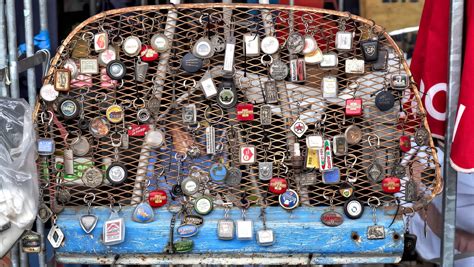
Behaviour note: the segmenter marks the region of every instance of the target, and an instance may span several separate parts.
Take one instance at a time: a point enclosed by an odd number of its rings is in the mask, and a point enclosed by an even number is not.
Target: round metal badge
[[[281,207],[287,210],[291,210],[296,208],[299,204],[299,197],[295,190],[291,189],[288,189],[287,191],[282,194],[279,195],[279,203]]]
[[[344,205],[344,213],[348,218],[353,219],[357,219],[361,217],[364,211],[364,207],[362,203],[357,199],[356,198],[352,198],[348,200],[347,200]]]
[[[287,48],[291,55],[292,54],[298,54],[302,52],[304,48],[305,44],[305,42],[304,37],[300,34],[296,32],[292,32],[288,37],[286,45],[287,45]]]
[[[151,114],[148,109],[144,108],[138,110],[137,115],[137,120],[142,123],[147,123],[151,118]]]
[[[271,77],[275,80],[283,80],[287,77],[289,69],[288,68],[287,64],[278,59],[276,60],[274,60],[272,64],[270,66],[269,73]]]
[[[117,162],[112,162],[114,163],[110,164],[106,171],[106,177],[109,182],[113,185],[119,185],[124,183],[128,176],[128,171],[125,165],[121,163]]]
[[[112,46],[107,46],[109,47],[105,50],[99,53],[98,57],[98,61],[99,65],[105,66],[110,62],[117,59],[117,54],[115,48]]]
[[[93,188],[97,187],[102,184],[103,178],[103,176],[101,170],[96,167],[89,167],[89,168],[85,170],[82,176],[82,182],[87,186]]]
[[[203,58],[203,59],[212,57],[214,55],[215,51],[213,46],[210,40],[206,38],[202,38],[197,41],[193,47],[192,52],[193,50],[193,55],[199,58]]]
[[[151,45],[156,52],[162,53],[168,51],[170,48],[170,43],[168,39],[164,34],[159,33],[154,35],[153,35],[151,39]]]
[[[211,42],[214,48],[215,52],[219,53],[224,51],[226,46],[226,44],[225,40],[222,36],[218,35],[215,35],[211,37]]]
[[[381,91],[376,95],[375,102],[376,107],[381,111],[387,111],[391,109],[394,105],[395,103],[395,99],[392,93],[388,91]]]
[[[122,107],[119,105],[116,104],[109,106],[106,111],[106,117],[110,122],[114,123],[118,123],[122,121],[124,117],[124,111]]]
[[[327,226],[334,227],[338,226],[342,224],[344,220],[342,214],[332,210],[331,210],[323,213],[320,218],[321,222]]]
[[[188,196],[192,196],[193,195],[199,191],[199,182],[193,178],[191,177],[186,177],[181,183],[181,187],[184,194]]]
[[[157,148],[162,146],[164,142],[165,137],[164,132],[158,129],[154,129],[156,130],[151,130],[147,132],[145,136],[145,140],[144,140],[146,144],[153,148]]]
[[[70,71],[71,75],[71,79],[75,79],[77,76],[79,72],[78,66],[77,65],[73,59],[67,59],[64,64],[63,67],[64,69],[68,69]]]
[[[92,119],[89,124],[89,130],[94,137],[99,138],[104,137],[109,134],[110,126],[108,122],[105,118],[101,117],[96,117]]]
[[[224,182],[227,175],[227,169],[223,163],[215,163],[211,165],[209,173],[210,177],[214,182],[218,183],[222,183]]]
[[[188,73],[194,73],[198,71],[202,68],[203,64],[203,60],[197,57],[190,52],[188,52],[188,53],[184,55],[181,61],[181,68]]]
[[[225,178],[225,183],[230,186],[239,186],[242,178],[242,174],[241,170],[237,167],[233,166],[235,167],[232,167],[228,168],[227,173],[226,180]]]
[[[360,127],[359,127],[355,125],[351,125],[345,130],[345,134],[346,142],[351,145],[354,145],[359,143],[362,139],[363,133]]]
[[[219,91],[218,95],[217,100],[218,105],[222,108],[230,108],[234,107],[237,103],[237,98],[235,94],[231,89],[227,88],[223,88],[223,89]]]
[[[304,47],[302,51],[302,54],[305,55],[311,54],[316,51],[316,50],[318,47],[316,39],[313,36],[307,35],[304,38]]]
[[[279,42],[277,38],[272,36],[267,36],[263,38],[261,42],[261,49],[263,53],[271,55],[276,53],[278,50],[280,45]]]
[[[116,80],[120,80],[125,76],[126,72],[126,67],[124,63],[119,60],[111,60],[107,65],[106,70],[107,74],[111,79]]]
[[[142,43],[141,42],[139,38],[134,36],[128,36],[124,41],[122,47],[122,49],[126,55],[131,56],[137,56],[140,52]]]
[[[195,200],[194,207],[195,212],[201,215],[206,215],[210,213],[213,209],[213,202],[211,198],[205,196],[201,196]]]
[[[87,138],[83,136],[80,136],[74,140],[71,145],[71,149],[72,149],[74,155],[77,156],[81,157],[86,155],[89,152],[90,148],[90,144]]]
[[[40,90],[40,94],[41,98],[47,102],[51,102],[55,101],[58,97],[59,96],[59,92],[55,90],[54,86],[51,84],[45,84],[47,85],[43,85]]]
[[[58,104],[58,110],[60,114],[65,120],[69,120],[74,119],[79,116],[80,110],[80,104],[75,99],[71,98],[63,98]]]

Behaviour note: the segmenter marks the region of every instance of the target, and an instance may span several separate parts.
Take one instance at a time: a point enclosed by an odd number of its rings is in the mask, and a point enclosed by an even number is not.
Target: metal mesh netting
[[[294,7],[254,5],[201,4],[203,5],[151,6],[113,10],[93,17],[78,26],[63,43],[52,62],[50,74],[62,68],[78,41],[104,30],[108,32],[110,44],[116,46],[120,59],[127,67],[127,73],[117,87],[105,83],[101,74],[83,75],[91,80],[91,85],[73,86],[69,92],[60,94],[60,98],[66,96],[78,99],[83,106],[84,118],[90,120],[99,116],[105,117],[106,108],[116,102],[125,108],[125,123],[110,124],[110,133],[122,133],[132,124],[142,124],[137,121],[137,112],[154,97],[161,100],[160,105],[149,108],[154,117],[150,123],[166,133],[166,142],[161,148],[153,149],[144,144],[144,137],[129,136],[129,149],[119,148],[118,160],[128,168],[128,179],[122,185],[111,185],[105,178],[100,186],[93,188],[84,185],[80,177],[86,168],[94,165],[105,172],[108,165],[116,159],[110,136],[95,139],[88,130],[81,132],[91,145],[89,153],[83,157],[74,156],[75,175],[65,175],[61,167],[65,143],[57,124],[40,119],[49,109],[57,114],[57,103],[39,103],[37,115],[39,137],[50,136],[56,140],[56,153],[52,156],[38,158],[43,185],[43,200],[57,210],[62,206],[82,206],[84,194],[91,192],[97,196],[93,206],[109,205],[109,195],[124,206],[139,202],[143,193],[143,180],[150,179],[153,187],[169,190],[177,181],[178,164],[174,158],[177,147],[183,138],[193,138],[202,151],[198,159],[186,158],[181,169],[181,176],[185,178],[193,167],[208,173],[211,163],[221,160],[227,165],[238,166],[242,172],[242,179],[239,185],[229,185],[203,180],[201,185],[202,191],[190,198],[202,194],[209,195],[216,199],[235,202],[244,196],[253,204],[259,204],[265,194],[269,205],[278,205],[278,196],[268,192],[268,181],[259,180],[258,164],[239,165],[239,146],[246,144],[256,146],[257,162],[279,159],[284,153],[288,174],[274,162],[273,177],[278,175],[287,179],[289,188],[299,192],[301,204],[307,206],[329,205],[329,200],[322,196],[326,189],[339,190],[339,184],[331,185],[323,183],[320,170],[300,167],[294,144],[299,144],[303,162],[307,153],[305,137],[297,138],[289,128],[299,116],[309,126],[306,135],[317,132],[316,124],[327,140],[344,132],[353,124],[363,129],[363,138],[359,143],[348,147],[347,156],[333,156],[334,166],[339,168],[342,182],[349,176],[358,180],[353,183],[354,195],[364,202],[373,195],[388,203],[395,204],[393,195],[382,192],[381,183],[372,183],[367,176],[367,168],[375,160],[383,167],[385,176],[390,176],[395,165],[401,165],[416,180],[419,197],[414,203],[416,208],[422,206],[441,190],[441,181],[436,155],[431,138],[428,146],[413,146],[408,153],[400,153],[399,138],[403,133],[412,136],[415,130],[426,123],[421,115],[424,111],[420,104],[417,88],[413,85],[403,92],[393,91],[396,101],[394,108],[382,113],[374,104],[375,95],[385,87],[386,80],[394,73],[410,73],[395,42],[378,26],[373,27],[382,48],[388,51],[387,69],[373,72],[373,64],[365,64],[365,73],[358,75],[345,73],[345,59],[363,59],[359,42],[369,37],[372,23],[359,17],[327,10]],[[288,64],[291,56],[285,45],[286,38],[291,31],[313,35],[322,51],[336,53],[338,57],[337,68],[323,69],[316,65],[306,64],[306,82],[276,81],[279,102],[272,104],[272,124],[267,126],[260,125],[260,107],[265,103],[261,87],[268,78],[268,67],[262,64],[261,56],[245,56],[243,45],[244,34],[257,33],[260,38],[275,34],[280,41],[280,50],[273,56]],[[201,89],[190,85],[201,80],[206,71],[210,72],[217,87],[221,81],[225,51],[215,53],[213,57],[205,60],[201,70],[190,75],[179,66],[182,58],[200,37],[219,35],[226,38],[232,31],[236,39],[234,82],[237,88],[239,103],[253,103],[255,120],[243,122],[236,120],[236,109],[224,109],[223,119],[216,123],[221,111],[215,105],[215,99],[206,99]],[[120,42],[130,36],[138,36],[143,44],[150,44],[151,35],[160,32],[172,37],[172,50],[160,54],[158,60],[150,62],[145,82],[136,82],[134,73],[137,57],[126,56],[120,49]],[[205,128],[209,124],[204,115],[207,108],[207,117],[216,129],[217,144],[223,145],[223,153],[219,156],[205,155]],[[355,95],[363,100],[363,116],[345,117],[344,112],[345,99],[352,98],[354,93],[347,86],[356,81],[359,85]],[[344,20],[346,30],[354,33],[353,50],[341,52],[335,49],[335,35]],[[327,99],[321,96],[321,79],[329,75],[337,76],[340,97]],[[196,129],[183,125],[181,110],[187,104],[196,104],[200,127]],[[68,133],[67,143],[77,137],[79,131],[77,119],[66,121],[58,116]],[[380,145],[375,149],[369,145],[369,135],[380,137]],[[68,192],[72,196],[64,203],[59,202],[56,196]],[[341,205],[347,199],[336,193],[334,205]],[[402,128],[399,118],[401,107],[407,116]],[[410,175],[405,175],[402,179],[401,197],[403,200],[404,186]],[[90,41],[90,58],[98,57]],[[178,100],[176,109],[169,109],[174,98]],[[45,83],[52,83],[54,79],[48,78]],[[357,162],[350,166],[355,155]]]

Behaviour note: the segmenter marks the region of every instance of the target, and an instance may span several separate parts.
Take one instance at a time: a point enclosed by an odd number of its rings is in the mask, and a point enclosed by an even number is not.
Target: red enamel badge
[[[396,193],[400,191],[401,183],[400,184],[400,179],[396,177],[387,177],[382,180],[382,190],[387,193]]]
[[[155,191],[151,191],[149,194],[148,200],[151,207],[155,208],[164,206],[167,202],[167,195],[165,191],[163,190],[153,190]]]
[[[159,55],[150,45],[142,45],[140,56],[142,61],[149,62],[153,61],[157,59]]]
[[[411,147],[411,144],[410,137],[405,135],[402,135],[399,139],[399,143],[400,149],[401,151],[406,152],[410,151]]]
[[[345,109],[345,115],[348,116],[358,116],[362,115],[362,110],[363,112],[362,105],[362,99],[360,98],[356,98],[354,99],[348,99],[346,100]]]
[[[131,124],[130,128],[129,126],[128,134],[129,136],[142,137],[150,130],[150,126],[146,124],[143,125]]]
[[[269,182],[269,191],[275,194],[281,194],[287,191],[287,182],[285,178],[273,177]]]
[[[241,104],[237,104],[236,108],[237,112],[237,119],[240,121],[250,121],[254,119],[254,115],[253,104],[247,103],[239,103]]]

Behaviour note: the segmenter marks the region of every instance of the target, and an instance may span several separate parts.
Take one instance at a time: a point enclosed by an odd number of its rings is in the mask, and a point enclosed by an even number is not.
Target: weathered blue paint
[[[384,225],[386,229],[386,238],[382,240],[367,240],[366,235],[367,226],[373,225],[370,209],[367,208],[363,216],[357,220],[350,220],[346,218],[343,224],[337,227],[329,227],[322,224],[319,219],[321,215],[328,208],[320,207],[301,207],[289,212],[279,207],[268,207],[267,212],[267,227],[273,229],[277,240],[273,246],[265,247],[259,246],[255,240],[247,241],[234,240],[230,241],[218,240],[216,233],[217,221],[223,218],[224,213],[223,209],[216,209],[210,214],[204,217],[205,222],[196,236],[190,237],[195,243],[192,253],[233,254],[241,253],[248,254],[274,253],[285,254],[294,254],[313,253],[313,263],[323,263],[340,262],[340,256],[366,257],[362,261],[372,262],[371,257],[378,258],[383,261],[392,262],[399,259],[403,251],[403,221],[397,220],[389,229],[388,226],[393,219],[393,215],[386,215],[382,209],[378,209],[378,220],[380,225]],[[167,243],[171,214],[165,209],[155,209],[155,222],[144,224],[133,222],[130,217],[134,208],[126,207],[120,214],[126,220],[126,231],[125,242],[121,244],[107,247],[102,244],[101,239],[103,223],[109,216],[109,210],[105,208],[93,208],[91,212],[99,217],[98,225],[90,235],[84,233],[79,224],[79,217],[86,213],[86,209],[79,209],[67,208],[59,215],[57,223],[65,234],[65,240],[62,247],[57,250],[58,254],[62,256],[84,254],[103,256],[114,254],[127,254],[154,255],[162,253]],[[250,208],[246,217],[254,221],[255,231],[262,228],[259,208]],[[235,221],[241,218],[241,210],[233,209],[230,213],[230,217]],[[355,241],[351,238],[353,233],[357,233],[360,237],[359,241]],[[400,239],[394,240],[393,233],[400,234]]]

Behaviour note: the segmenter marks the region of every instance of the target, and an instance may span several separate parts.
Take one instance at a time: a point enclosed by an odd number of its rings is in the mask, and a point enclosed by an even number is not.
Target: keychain
[[[333,136],[333,151],[334,155],[338,156],[342,156],[346,154],[348,150],[348,147],[346,138],[344,134],[343,135],[341,130],[342,128],[341,124],[338,123],[339,134],[335,136]]]
[[[304,135],[308,128],[307,124],[301,119],[300,108],[300,100],[302,100],[304,99],[301,99],[297,100],[296,101],[296,107],[298,115],[298,117],[293,123],[290,128],[291,131],[299,138],[300,138]],[[302,98],[305,96],[301,95]]]
[[[260,216],[262,220],[263,229],[257,231],[256,239],[257,237],[257,243],[261,246],[270,246],[274,244],[275,242],[275,235],[273,230],[268,228],[267,229],[266,218],[266,205],[267,207],[265,196],[263,199],[263,203],[261,207],[261,212]]]
[[[159,189],[159,178],[163,176],[165,170],[163,167],[157,176],[156,173],[154,174],[153,178],[155,182],[155,189],[149,192],[148,197],[148,201],[151,207],[156,208],[161,207],[167,204],[168,200],[168,198],[167,194],[165,190]],[[167,182],[166,179],[166,175],[165,178],[165,183]]]
[[[405,231],[403,236],[404,238],[404,248],[403,253],[402,260],[406,261],[410,260],[414,260],[416,257],[416,249],[417,237],[416,235],[409,232],[409,225],[411,218],[415,215],[415,211],[412,207],[408,207],[406,208],[411,209],[412,213],[406,213],[406,218]]]
[[[385,239],[385,229],[383,225],[377,225],[377,209],[380,205],[381,203],[379,198],[373,196],[369,198],[367,202],[368,206],[372,209],[372,220],[374,224],[375,225],[369,226],[368,225],[367,232],[367,239],[371,240],[376,239]]]
[[[374,134],[375,135],[369,135],[367,139],[368,140],[369,148],[373,149],[372,154],[373,152],[373,160],[372,162],[367,169],[367,175],[369,179],[372,183],[377,183],[381,181],[383,179],[384,171],[383,167],[378,163],[377,158],[377,149],[380,145],[380,140],[378,135]],[[372,144],[371,139],[371,137],[375,137],[377,140],[376,144]]]
[[[403,56],[400,52],[400,54],[398,54],[398,62],[399,60],[398,69],[398,74],[392,74],[390,80],[391,88],[392,88],[396,90],[403,91],[409,87],[410,85],[410,79],[408,75],[404,73],[402,75],[401,71],[402,67]]]
[[[338,21],[339,22],[338,26],[339,30],[336,34],[335,43],[335,48],[340,51],[348,51],[352,50],[353,38],[353,32],[350,32],[346,31],[346,25],[347,21],[350,17],[348,18],[344,17],[340,17]]]
[[[400,126],[402,130],[402,134],[399,139],[399,146],[401,151],[406,153],[410,151],[412,147],[411,146],[411,141],[410,136],[406,135],[405,134],[405,128],[408,117],[405,111],[402,110],[399,114],[398,118],[396,120],[400,122]],[[401,122],[400,121],[400,113],[403,113],[403,118]]]
[[[199,58],[204,59],[210,58],[214,56],[215,50],[215,48],[213,44],[209,38],[210,26],[210,15],[207,13],[200,16],[199,21],[201,25],[201,26],[205,26],[207,28],[206,32],[208,32],[206,34],[196,41],[192,49],[192,51],[193,55]],[[207,23],[203,23],[203,18],[205,14],[207,18]]]
[[[122,208],[121,204],[119,202],[119,206],[118,211],[114,209],[115,200],[113,197],[109,196],[110,203],[109,207],[111,212],[110,217],[104,222],[103,229],[103,243],[107,246],[119,244],[125,241],[125,232],[126,228],[124,219],[118,215]]]
[[[404,200],[407,202],[413,202],[418,200],[419,198],[418,190],[417,185],[413,177],[414,176],[413,167],[413,161],[409,166],[409,174],[408,179],[405,183],[404,188]]]
[[[79,59],[88,57],[90,54],[90,50],[91,44],[89,43],[93,40],[94,36],[93,33],[89,32],[85,32],[81,37],[80,39],[76,39],[73,43],[72,45],[73,49],[71,55],[72,58]]]
[[[426,115],[422,113],[420,113],[420,125],[418,129],[416,129],[414,137],[415,143],[419,146],[425,146],[429,144],[429,140],[430,134],[429,132],[424,125],[424,119]]]
[[[247,220],[246,215],[246,214],[248,207],[242,207],[241,209],[242,219],[236,221],[236,235],[238,240],[252,240],[254,235],[253,222],[252,220]]]
[[[212,124],[216,124],[220,123],[223,118],[224,114],[224,112],[222,108],[218,105],[214,104],[211,105],[207,106],[204,112],[204,118],[208,124],[208,125],[205,130],[206,144],[206,154],[211,155],[217,154],[216,153],[216,144],[215,133],[216,131]],[[213,112],[211,108],[216,107],[219,112],[220,113]]]
[[[53,248],[59,248],[63,242],[65,238],[64,234],[58,225],[56,224],[57,220],[57,216],[55,213],[52,217],[52,226],[47,236],[47,238]]]
[[[328,210],[323,213],[322,214],[320,218],[321,222],[325,225],[327,226],[334,227],[338,226],[342,224],[344,220],[342,214],[338,213],[340,212],[335,211],[335,206],[333,202],[335,197],[335,191],[333,190],[324,190],[323,195],[324,199],[329,200],[330,204]],[[330,196],[327,195],[329,192]]]
[[[171,193],[174,198],[180,197],[183,196],[183,192],[182,190],[181,183],[182,179],[181,174],[183,162],[186,160],[187,156],[187,154],[181,154],[177,152],[176,152],[174,157],[176,161],[178,166],[177,171],[177,180],[176,178],[177,183],[176,184],[172,186]]]
[[[263,181],[267,181],[271,179],[273,175],[273,163],[272,161],[268,161],[268,152],[271,148],[271,139],[266,136],[266,132],[264,130],[264,137],[262,137],[261,141],[263,149],[264,156],[262,162],[258,162],[259,178],[259,179]],[[264,139],[268,139],[268,145],[266,146],[265,147]]]
[[[247,143],[247,140],[249,140],[249,135],[247,131],[243,130],[245,134],[242,135],[242,139],[244,140],[244,143],[239,146],[239,163],[243,165],[251,165],[255,163],[256,161],[256,157],[257,153],[256,151],[256,147]]]
[[[104,18],[101,23],[99,25],[99,32],[94,35],[94,49],[96,53],[99,53],[105,51],[107,48],[109,43],[109,39],[107,31],[104,29],[104,25],[103,24],[102,25]]]
[[[363,102],[362,98],[356,98],[356,95],[359,84],[357,81],[353,81],[349,83],[347,87],[353,91],[353,97],[345,100],[345,116],[361,116],[363,112],[363,108],[362,104]]]
[[[361,49],[365,62],[372,62],[376,61],[378,57],[379,45],[379,40],[377,36],[374,36],[375,27],[375,23],[376,22],[372,21],[372,26],[368,30],[369,34],[369,38],[365,40],[363,40],[359,42]]]
[[[277,166],[277,176],[270,179],[269,184],[268,190],[273,193],[279,195],[284,193],[288,189],[288,185],[286,179],[286,178],[281,177],[280,174],[281,168],[284,168],[284,174],[285,176],[288,172],[288,167],[284,164],[285,156],[284,152],[277,152],[274,156],[274,162]],[[281,160],[277,160],[276,156],[281,156]]]
[[[110,137],[111,144],[114,149],[114,159],[112,163],[108,167],[106,171],[106,177],[109,182],[113,185],[119,185],[123,184],[128,177],[128,171],[125,164],[119,162],[119,148],[121,145],[122,138],[122,134],[118,133],[119,132],[114,132]]]
[[[86,234],[90,234],[95,228],[97,224],[99,218],[95,215],[91,214],[91,206],[93,202],[95,199],[95,195],[96,194],[88,192],[90,193],[85,194],[83,199],[85,203],[86,203],[88,207],[86,215],[82,215],[80,218],[80,223],[81,227],[84,231]]]
[[[232,207],[232,203],[223,203],[224,211],[224,218],[219,220],[218,219],[217,229],[217,233],[218,239],[223,240],[233,240],[234,238],[234,231],[235,227],[234,222],[229,216],[229,212]]]
[[[151,182],[147,179],[144,180],[142,187],[144,188],[143,193],[142,200],[134,209],[132,213],[132,220],[139,223],[148,223],[153,221],[154,219],[154,213],[153,209],[149,203],[150,202],[146,201],[146,197],[148,194],[148,188]]]

